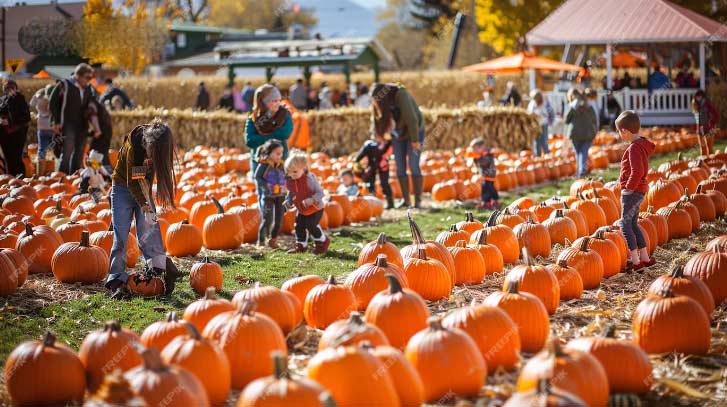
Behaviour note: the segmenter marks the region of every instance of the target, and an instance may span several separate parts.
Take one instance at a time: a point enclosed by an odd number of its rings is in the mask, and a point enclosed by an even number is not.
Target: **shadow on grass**
[[[327,258],[334,258],[342,260],[353,261],[357,261],[359,256],[352,253],[333,250],[325,253],[322,257]]]

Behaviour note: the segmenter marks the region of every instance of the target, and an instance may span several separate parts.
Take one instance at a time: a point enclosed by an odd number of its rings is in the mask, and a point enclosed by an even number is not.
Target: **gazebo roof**
[[[666,0],[568,0],[546,18],[526,35],[527,43],[534,46],[546,46],[570,44],[642,44],[662,42],[704,42],[727,41],[727,26],[697,13],[674,4]]]

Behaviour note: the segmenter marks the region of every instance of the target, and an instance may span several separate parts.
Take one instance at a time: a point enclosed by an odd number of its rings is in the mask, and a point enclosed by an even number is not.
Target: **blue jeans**
[[[646,247],[646,243],[643,235],[638,225],[638,217],[641,203],[645,197],[645,193],[633,192],[625,194],[622,192],[621,198],[622,204],[622,210],[621,229],[626,239],[629,250],[635,250]]]
[[[588,157],[588,151],[592,143],[592,139],[587,141],[573,141],[574,148],[576,153],[577,167],[577,176],[582,177],[587,175],[588,167],[587,163]]]
[[[111,190],[112,222],[114,230],[114,236],[112,248],[110,254],[110,270],[107,282],[117,279],[125,283],[129,279],[126,270],[127,244],[132,218],[136,218],[136,236],[145,261],[151,261],[151,266],[160,269],[166,270],[166,254],[158,223],[147,223],[141,207],[126,186],[113,183]],[[152,208],[155,208],[152,201]]]
[[[38,130],[37,134],[38,140],[38,152],[37,152],[39,159],[45,159],[45,155],[49,148],[52,142],[52,139],[54,134],[53,130]]]
[[[548,138],[548,126],[549,125],[545,124],[541,126],[541,134],[537,137],[535,141],[533,150],[536,156],[541,156],[541,155],[549,153],[549,150],[547,142]]]
[[[424,129],[422,128],[419,134],[420,151],[412,148],[410,140],[392,140],[392,144],[396,167],[396,171],[397,177],[407,177],[407,156],[408,158],[408,166],[412,177],[420,177],[421,173],[420,164],[421,148],[423,148],[424,134]]]

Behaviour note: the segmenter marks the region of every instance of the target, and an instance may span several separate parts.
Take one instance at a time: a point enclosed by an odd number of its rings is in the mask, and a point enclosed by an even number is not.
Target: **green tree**
[[[305,27],[313,26],[317,23],[317,19],[311,11],[303,9],[286,0],[209,0],[209,11],[208,22],[213,25],[253,30],[258,29],[279,30],[285,30],[294,24],[299,24]]]
[[[523,47],[525,34],[563,3],[563,0],[541,0],[537,1],[521,0],[476,0],[476,18],[480,30],[479,35],[480,41],[488,44],[501,53],[510,53]]]

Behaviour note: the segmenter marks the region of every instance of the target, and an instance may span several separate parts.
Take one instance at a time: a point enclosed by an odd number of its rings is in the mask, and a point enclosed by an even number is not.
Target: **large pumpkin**
[[[418,373],[400,350],[389,346],[379,346],[375,347],[364,347],[381,361],[388,373],[391,377],[397,392],[402,407],[417,407],[422,405],[424,401],[424,391],[422,381]]]
[[[484,300],[483,305],[498,307],[505,311],[517,326],[521,342],[521,347],[524,352],[537,352],[541,350],[545,344],[549,333],[549,320],[547,310],[540,299],[534,295],[529,293],[520,293],[518,287],[519,281],[515,280],[511,281],[507,280],[507,284],[505,290],[492,293]]]
[[[364,320],[380,328],[387,337],[390,345],[399,349],[404,349],[410,338],[417,332],[426,327],[426,321],[429,315],[429,311],[424,301],[420,295],[409,289],[403,289],[397,278],[392,275],[386,275],[389,282],[389,289],[378,293],[370,302],[366,310]]]
[[[560,297],[561,301],[566,301],[574,299],[578,299],[582,296],[583,290],[583,280],[579,273],[573,268],[568,265],[568,261],[562,259],[555,263],[551,264],[545,267],[553,273],[558,281],[558,284],[560,288]]]
[[[210,404],[215,405],[221,405],[226,401],[231,385],[231,378],[230,365],[226,355],[217,344],[209,339],[201,337],[198,330],[190,323],[185,323],[189,334],[176,337],[162,350],[161,357],[165,363],[183,368],[193,374],[199,381],[206,391]]]
[[[444,328],[437,317],[431,317],[428,321],[429,327],[421,331],[412,337],[406,347],[405,353],[406,357],[418,372],[424,386],[424,399],[436,402],[441,399],[448,399],[457,396],[465,397],[477,395],[487,376],[487,366],[476,344],[467,333],[457,328]]]
[[[704,282],[710,290],[714,299],[715,305],[721,304],[727,297],[727,253],[720,245],[715,245],[709,250],[693,255],[685,265],[684,270],[685,275],[696,277]]]
[[[677,202],[674,206],[668,206],[658,209],[656,213],[665,217],[668,225],[669,235],[669,239],[680,238],[684,238],[690,236],[692,232],[692,219],[688,212],[682,208],[681,202]]]
[[[360,252],[357,265],[360,266],[367,263],[374,263],[380,254],[386,255],[388,263],[391,263],[403,268],[403,259],[398,248],[393,243],[389,242],[386,234],[381,232],[375,241],[370,242],[365,245]]]
[[[648,290],[648,294],[657,295],[670,284],[673,294],[688,296],[701,304],[708,316],[710,316],[715,307],[714,299],[708,286],[701,280],[696,277],[689,275],[684,275],[684,267],[680,265],[676,265],[669,273],[662,275],[652,282]]]
[[[601,228],[591,237],[583,237],[573,242],[573,246],[579,247],[584,242],[588,248],[598,253],[603,263],[603,278],[608,278],[618,274],[621,270],[622,261],[621,257],[621,253],[618,246],[612,241],[605,238],[605,228]]]
[[[118,369],[125,372],[141,364],[142,360],[135,344],[139,341],[139,337],[132,331],[121,327],[117,321],[108,321],[102,330],[92,332],[87,335],[80,346],[78,355],[86,371],[87,385],[90,392],[94,392],[100,387],[104,380],[104,376],[114,370]]]
[[[452,288],[456,279],[454,261],[451,255],[445,246],[435,241],[425,241],[418,226],[409,212],[407,214],[412,236],[412,244],[401,249],[402,258],[406,261],[409,258],[417,257],[421,248],[425,249],[427,258],[436,259],[444,265],[450,276],[450,289]]]
[[[54,276],[60,281],[66,283],[95,283],[101,281],[107,276],[109,268],[109,257],[103,249],[97,246],[91,246],[89,243],[89,232],[84,230],[81,236],[80,242],[66,243],[62,244],[55,252],[52,258],[51,265]]]
[[[576,338],[568,343],[566,349],[573,349],[591,354],[600,362],[608,378],[610,393],[628,393],[643,394],[649,392],[654,382],[651,363],[647,354],[631,341],[620,340],[614,339],[615,325],[608,325],[601,336]]]
[[[548,231],[550,238],[552,244],[568,245],[577,239],[578,235],[576,224],[572,219],[564,216],[563,209],[557,209],[548,219],[544,220],[543,225]]]
[[[350,314],[349,320],[338,320],[327,327],[320,338],[318,346],[318,351],[330,347],[356,345],[362,342],[367,341],[373,346],[389,345],[388,339],[381,329],[364,321],[361,313],[355,311]]]
[[[270,353],[276,351],[287,352],[285,338],[282,331],[275,321],[263,314],[254,312],[255,306],[254,301],[246,301],[235,311],[225,312],[218,315],[211,320],[204,329],[203,336],[216,341],[227,356],[230,364],[232,375],[232,387],[236,389],[242,389],[253,380],[272,374],[273,368],[270,363]]]
[[[592,234],[599,228],[607,225],[606,216],[602,208],[592,201],[580,197],[580,199],[574,202],[571,206],[572,208],[580,211],[586,220],[587,226],[587,233]]]
[[[350,311],[356,308],[356,298],[353,292],[348,286],[339,284],[335,279],[333,275],[330,275],[326,283],[318,285],[312,288],[307,295],[304,304],[304,313],[305,319],[309,326],[320,329],[324,329],[337,320],[346,318]]]
[[[480,240],[479,234],[486,232],[488,235],[487,239],[488,243],[495,245],[501,252],[505,264],[512,264],[516,262],[520,255],[520,249],[518,239],[512,229],[508,226],[496,223],[497,215],[498,211],[494,211],[489,218],[484,231],[477,231],[473,233],[470,239],[470,243],[475,244]]]
[[[217,315],[221,313],[235,310],[235,306],[229,301],[215,296],[216,291],[214,287],[208,287],[204,296],[198,300],[191,303],[186,307],[183,315],[183,319],[188,322],[193,324],[199,331],[203,331],[209,321]]]
[[[239,216],[233,213],[226,213],[216,198],[211,198],[218,212],[207,217],[202,228],[203,242],[205,247],[210,250],[226,250],[238,248],[243,243],[245,236],[243,224]]]
[[[420,247],[417,256],[408,258],[405,261],[404,272],[410,288],[427,300],[433,301],[448,297],[453,285],[450,274],[443,263],[433,258],[428,258],[425,247]]]
[[[550,234],[547,228],[543,225],[535,222],[531,216],[528,216],[527,222],[518,225],[513,229],[518,239],[519,245],[521,249],[526,249],[531,256],[535,257],[540,256],[547,259],[550,256],[551,246]]]
[[[367,263],[360,266],[346,278],[345,283],[352,291],[356,297],[356,309],[364,311],[373,297],[378,293],[388,287],[388,282],[384,274],[390,273],[394,275],[404,287],[408,287],[408,281],[404,272],[398,265],[388,263],[387,255],[380,253],[373,263]]]
[[[314,287],[325,282],[319,275],[303,275],[299,273],[294,277],[284,282],[281,287],[282,290],[290,292],[297,297],[301,304],[304,304],[308,292]]]
[[[201,230],[196,226],[185,219],[177,223],[172,224],[168,229],[165,235],[165,243],[167,251],[170,255],[179,257],[190,256],[196,256],[199,252],[203,244],[203,240]]]
[[[589,239],[587,238],[582,240],[578,246],[572,246],[563,250],[559,255],[557,261],[566,260],[569,266],[574,268],[580,274],[583,281],[583,285],[585,289],[593,289],[599,286],[604,274],[604,268],[603,261],[597,252],[588,248]]]
[[[295,304],[284,294],[282,290],[272,286],[263,286],[257,281],[253,287],[240,291],[233,296],[232,303],[237,307],[242,306],[245,301],[253,301],[256,305],[256,312],[266,315],[275,321],[286,335],[292,331],[298,323],[297,318]]]
[[[288,361],[285,353],[279,352],[271,353],[273,368],[273,375],[257,379],[246,386],[237,403],[237,407],[276,407],[285,405],[307,407],[324,407],[332,401],[329,393],[319,384],[307,378],[293,378],[288,369]]]
[[[692,298],[685,296],[674,296],[669,282],[657,295],[650,294],[639,303],[632,317],[632,326],[634,342],[648,353],[654,353],[677,352],[689,354],[706,354],[710,347],[711,335],[709,318],[701,305]],[[676,330],[680,334],[673,334]]]
[[[520,364],[520,339],[516,325],[506,312],[497,307],[477,305],[474,299],[471,306],[459,308],[446,316],[442,321],[442,325],[447,328],[458,328],[468,333],[477,345],[488,369],[493,371],[500,367],[510,372]]]
[[[596,358],[588,353],[570,349],[562,349],[558,339],[553,339],[547,349],[537,354],[523,367],[518,378],[517,385],[518,393],[536,388],[539,380],[546,378],[552,378],[552,384],[577,396],[582,399],[590,406],[604,406],[608,405],[609,387],[607,375],[604,369]]]
[[[45,225],[35,226],[27,222],[24,230],[18,237],[15,249],[25,256],[29,263],[29,271],[31,274],[38,273],[46,273],[51,272],[52,268],[51,264],[53,255],[58,247],[64,243],[61,237],[56,231]]]
[[[186,321],[178,319],[176,312],[172,311],[172,312],[167,313],[165,320],[155,322],[149,325],[142,333],[140,339],[142,344],[147,347],[152,347],[162,351],[166,345],[178,336],[187,334]]]
[[[507,288],[508,282],[518,280],[518,288],[520,292],[527,292],[536,296],[542,301],[550,315],[555,313],[560,301],[560,288],[559,283],[555,275],[544,266],[536,264],[535,260],[523,249],[523,256],[525,259],[525,264],[516,266],[511,269],[504,284],[503,290]]]
[[[47,332],[42,341],[29,341],[21,343],[10,353],[5,364],[4,374],[5,378],[5,387],[13,404],[20,405],[64,405],[70,403],[79,403],[83,400],[86,387],[86,379],[83,364],[76,354],[65,345],[57,342],[54,334]]]

